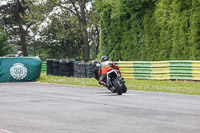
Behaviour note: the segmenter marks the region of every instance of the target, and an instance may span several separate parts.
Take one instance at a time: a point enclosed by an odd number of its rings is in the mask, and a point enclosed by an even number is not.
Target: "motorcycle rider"
[[[15,56],[15,57],[19,57],[24,53],[22,51],[18,51],[16,55]]]
[[[99,80],[99,84],[106,86],[107,86],[105,81],[106,81],[107,76],[106,78],[107,71],[108,72],[114,69],[119,70],[119,67],[114,64],[113,62],[109,61],[108,62],[108,57],[106,56],[102,56],[101,59],[101,63],[99,69],[99,78],[100,76]]]

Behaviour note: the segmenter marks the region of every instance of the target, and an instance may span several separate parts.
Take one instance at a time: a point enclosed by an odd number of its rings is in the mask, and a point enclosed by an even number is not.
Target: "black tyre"
[[[46,68],[47,70],[46,71],[47,75],[52,75],[53,73],[53,59],[47,59],[46,62]]]
[[[118,79],[115,79],[112,81],[113,85],[117,91],[118,95],[122,95],[122,88],[119,84]]]
[[[53,60],[53,75],[54,75],[58,76],[59,74],[59,64],[60,60]]]
[[[125,93],[127,92],[127,88],[125,84],[123,84],[122,87],[122,92]]]

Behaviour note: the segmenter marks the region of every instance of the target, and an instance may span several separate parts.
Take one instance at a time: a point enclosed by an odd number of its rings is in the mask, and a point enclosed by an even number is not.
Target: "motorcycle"
[[[125,82],[121,76],[121,75],[120,71],[117,71],[113,69],[114,70],[108,71],[106,77],[107,75],[107,82],[106,80],[107,85],[106,87],[113,93],[117,93],[118,95],[122,95],[122,93],[126,93],[127,92],[127,88],[125,84]]]

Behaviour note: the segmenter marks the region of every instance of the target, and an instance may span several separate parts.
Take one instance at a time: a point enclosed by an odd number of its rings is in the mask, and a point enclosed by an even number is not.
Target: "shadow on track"
[[[106,92],[99,92],[101,93],[97,93],[94,95],[101,96],[120,96],[116,93]]]

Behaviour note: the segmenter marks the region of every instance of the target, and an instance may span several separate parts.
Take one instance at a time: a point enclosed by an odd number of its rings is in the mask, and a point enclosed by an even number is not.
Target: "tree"
[[[65,12],[59,15],[57,13],[51,14],[53,15],[49,17],[50,21],[49,23],[48,21],[47,27],[44,28],[40,35],[42,36],[41,39],[42,42],[46,42],[45,43],[43,47],[47,50],[47,54],[46,52],[48,58],[76,58],[76,57],[80,58],[81,54],[81,35],[80,28],[77,24],[77,21],[75,17],[67,13],[69,12]]]
[[[101,14],[100,23],[101,33],[100,42],[100,55],[106,54],[114,60],[158,60],[177,60],[200,59],[200,26],[199,7],[200,3],[199,0],[132,0],[98,0],[98,10]],[[115,55],[112,53],[117,53]]]
[[[3,56],[7,54],[7,52],[8,48],[9,48],[7,43],[8,35],[1,30],[1,27],[0,30],[0,56]]]
[[[61,41],[63,45],[63,46],[67,46],[67,44],[62,42],[66,42],[71,43],[70,47],[76,49],[71,49],[72,53],[74,53],[74,55],[70,55],[70,51],[66,50],[62,52],[62,55],[66,55],[68,57],[74,57],[78,56],[80,58],[80,54],[81,52],[81,57],[87,62],[90,58],[90,50],[94,59],[98,53],[99,41],[99,28],[98,21],[99,17],[97,13],[95,13],[93,8],[94,2],[93,0],[67,0],[65,1],[61,0],[57,0],[56,11],[51,14],[48,18],[49,20],[47,24],[48,26],[42,32],[41,36],[46,36],[51,37],[51,35],[54,35],[54,44],[51,42],[49,46],[57,45],[61,46]],[[50,26],[50,25],[54,25],[55,27]],[[64,50],[64,48],[61,49]],[[55,42],[56,39],[56,44]]]
[[[92,1],[90,0],[71,0],[63,1],[61,0],[60,3],[60,7],[61,7],[63,11],[70,12],[72,16],[73,15],[76,16],[79,24],[80,25],[81,33],[82,50],[82,56],[85,61],[88,61],[90,57],[89,42],[89,38],[88,34],[89,36],[88,30],[87,13],[88,11],[87,6],[89,3],[90,5]]]
[[[49,0],[49,1],[45,3],[41,3],[36,0],[8,0],[7,4],[6,5],[2,5],[0,6],[0,10],[1,18],[0,23],[2,26],[3,30],[7,31],[11,34],[12,38],[12,40],[16,41],[15,43],[20,46],[21,46],[24,56],[28,56],[27,47],[27,43],[29,36],[37,30],[39,25],[40,24],[45,20],[48,15],[53,9],[55,1],[53,0]]]
[[[174,22],[170,21],[171,18],[170,18],[172,10],[172,8],[170,4],[172,3],[172,0],[160,0],[156,5],[155,10],[153,15],[154,21],[152,26],[153,34],[153,44],[155,45],[154,49],[155,49],[153,53],[155,56],[154,55],[154,60],[169,60],[170,58],[172,46],[172,35]]]
[[[121,21],[120,21],[118,16],[115,16],[116,14],[115,10],[111,10],[117,8],[115,7],[117,3],[116,4],[114,0],[104,1],[105,0],[100,1],[97,1],[97,4],[96,8],[100,15],[101,13],[100,27],[101,31],[100,40],[100,51],[99,56],[108,55],[111,60],[120,59],[121,57],[121,51],[120,53],[121,48],[120,43],[121,45]]]
[[[189,14],[192,14],[190,18],[191,23],[190,32],[191,34],[188,36],[190,37],[189,44],[190,47],[189,48],[190,54],[189,52],[190,59],[198,59],[199,61],[200,57],[200,16],[199,18],[200,14],[200,10],[199,5],[200,7],[200,1],[196,0],[192,0],[192,6],[191,11],[193,11]]]
[[[100,46],[100,55],[107,55],[113,60],[148,60],[148,51],[153,50],[152,41],[152,30],[151,28],[153,24],[152,19],[155,3],[153,0],[140,0],[142,1],[134,0],[106,0],[102,0],[98,2],[98,10],[101,14],[100,27],[101,31]]]
[[[97,56],[99,52],[99,48],[100,40],[99,42],[100,36],[100,28],[99,26],[100,16],[98,12],[96,12],[96,7],[97,5],[96,0],[95,0],[91,2],[91,6],[92,6],[90,10],[88,11],[87,15],[88,29],[89,35],[88,37],[90,45],[90,58],[94,59],[98,57]]]

